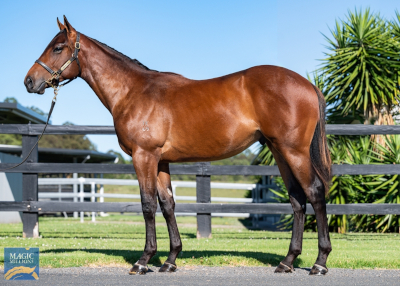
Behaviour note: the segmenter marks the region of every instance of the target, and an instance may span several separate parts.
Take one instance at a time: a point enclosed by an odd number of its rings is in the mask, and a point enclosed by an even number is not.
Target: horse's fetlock
[[[157,247],[146,247],[146,250],[145,248],[144,252],[151,257],[153,257],[157,252]]]
[[[172,249],[170,250],[174,250],[173,251],[178,253],[182,251],[182,242],[180,241],[176,244],[172,245]]]
[[[325,254],[329,254],[332,250],[332,247],[330,243],[329,244],[321,245],[320,245],[319,249],[320,247],[321,252]]]
[[[302,251],[301,249],[295,249],[291,251],[293,255],[297,257],[297,256],[301,255]]]

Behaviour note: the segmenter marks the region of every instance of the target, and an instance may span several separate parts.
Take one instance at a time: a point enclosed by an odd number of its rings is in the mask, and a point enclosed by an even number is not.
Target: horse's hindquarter
[[[254,102],[255,111],[257,115],[263,135],[271,141],[277,140],[289,145],[294,141],[303,141],[308,151],[319,117],[319,106],[318,97],[312,85],[307,79],[292,71],[284,68],[273,66],[261,66],[253,69],[250,76],[255,80],[251,83],[255,83],[248,88]]]

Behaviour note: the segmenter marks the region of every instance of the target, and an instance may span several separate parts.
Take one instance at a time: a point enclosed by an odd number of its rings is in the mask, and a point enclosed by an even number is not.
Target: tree
[[[11,97],[6,97],[4,100],[4,102],[9,103],[17,103],[19,102],[15,99],[17,98]]]
[[[348,12],[346,21],[336,21],[335,29],[331,30],[332,40],[326,36],[329,52],[325,53],[327,57],[322,60],[322,66],[318,71],[325,81],[325,93],[327,104],[336,115],[345,115],[350,112],[355,115],[356,111],[362,111],[366,122],[381,124],[394,124],[390,112],[394,104],[399,104],[400,95],[398,86],[400,82],[400,43],[398,35],[398,23],[385,21],[377,14],[371,13],[369,9],[362,11]]]

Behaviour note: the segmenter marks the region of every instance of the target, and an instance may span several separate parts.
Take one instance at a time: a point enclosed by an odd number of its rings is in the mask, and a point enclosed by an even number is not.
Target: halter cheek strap
[[[63,64],[57,72],[53,70],[48,66],[40,60],[36,60],[35,63],[37,63],[43,67],[45,69],[51,74],[51,77],[47,80],[45,82],[55,89],[55,93],[57,89],[58,91],[58,87],[61,87],[69,83],[77,78],[81,73],[81,69],[78,57],[78,54],[80,50],[80,44],[79,42],[80,38],[80,34],[81,33],[77,32],[77,36],[74,48],[75,48],[74,52],[72,55],[72,57]],[[60,77],[63,71],[74,61],[76,61],[78,65],[79,70],[79,74],[73,78],[68,80],[67,82],[59,86],[58,83]],[[53,84],[53,80],[56,80],[56,84],[54,86]]]

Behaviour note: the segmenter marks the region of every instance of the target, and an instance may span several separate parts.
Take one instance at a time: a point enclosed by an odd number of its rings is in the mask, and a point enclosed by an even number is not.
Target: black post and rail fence
[[[131,202],[111,203],[38,201],[38,173],[95,173],[130,174],[135,173],[134,167],[130,165],[104,164],[52,163],[38,163],[38,152],[36,148],[25,163],[14,169],[7,170],[6,172],[23,173],[23,199],[19,202],[4,201],[0,202],[0,211],[22,211],[23,237],[39,237],[38,212],[141,212],[141,204]],[[294,213],[290,204],[276,203],[257,203],[227,204],[211,203],[211,197],[210,176],[215,175],[243,175],[280,176],[277,166],[216,166],[206,162],[192,165],[178,165],[172,164],[170,168],[171,174],[190,175],[196,175],[196,184],[197,203],[176,203],[176,212],[197,213],[197,237],[202,238],[211,237],[211,213],[287,214]],[[400,215],[400,204],[350,204],[342,205],[328,204],[326,213],[339,215],[346,214],[373,214],[378,215],[395,214]],[[392,164],[388,165],[332,165],[333,175],[376,175],[380,174],[393,175],[400,174],[400,165]],[[400,126],[383,126],[355,125],[326,125],[327,134],[344,135],[400,134]],[[44,125],[32,125],[9,124],[0,126],[0,134],[22,134],[22,157],[26,156],[36,141],[43,129]],[[53,125],[47,127],[46,134],[115,134],[114,126],[57,126]],[[0,170],[11,167],[15,164],[0,163]],[[307,214],[315,214],[310,204],[307,208]]]

